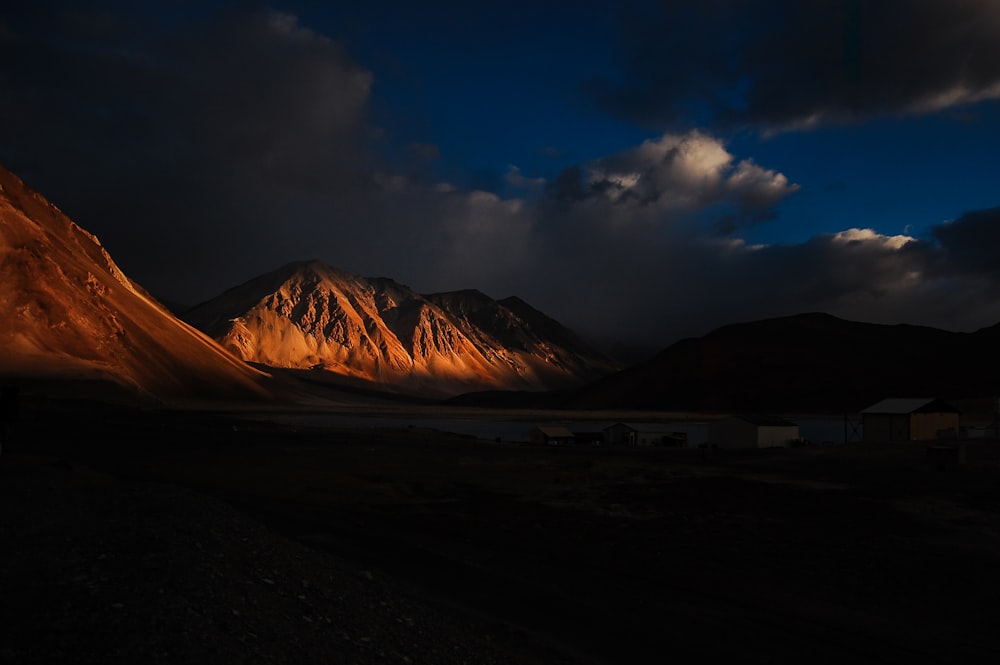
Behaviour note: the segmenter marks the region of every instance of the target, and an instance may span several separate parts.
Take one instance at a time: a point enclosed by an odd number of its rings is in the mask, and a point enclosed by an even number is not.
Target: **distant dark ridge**
[[[598,409],[627,409],[700,412],[853,413],[888,396],[933,395],[989,409],[1000,392],[1000,324],[967,334],[908,324],[886,325],[849,321],[824,313],[804,314],[726,325],[702,337],[680,340],[647,361],[575,390],[552,393],[513,393],[491,391],[459,396],[448,403],[459,405],[506,408]]]
[[[593,383],[578,391],[570,403],[576,408],[628,408],[716,412],[755,411],[852,413],[886,396],[924,394],[955,398],[976,398],[1000,393],[1000,325],[971,333],[956,333],[923,326],[873,324],[850,321],[821,313],[810,313],[725,326],[699,338],[690,338],[675,343],[650,360]]]

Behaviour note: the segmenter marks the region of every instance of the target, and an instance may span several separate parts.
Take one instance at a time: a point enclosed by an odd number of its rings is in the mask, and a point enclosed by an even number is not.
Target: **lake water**
[[[523,442],[528,440],[530,431],[540,425],[565,427],[573,432],[597,432],[618,422],[613,420],[571,420],[549,419],[532,421],[450,417],[433,418],[414,416],[372,416],[329,414],[272,414],[265,416],[267,420],[285,424],[310,427],[375,428],[391,428],[404,429],[409,427],[426,428],[472,436],[482,439],[506,442]],[[800,426],[800,435],[805,439],[818,443],[824,442],[841,443],[845,442],[845,426],[843,418],[789,418]],[[695,447],[708,441],[708,421],[668,421],[646,422],[630,419],[629,424],[648,425],[671,432],[682,432],[687,434],[689,447]],[[848,437],[860,438],[860,428],[857,435],[848,427]]]

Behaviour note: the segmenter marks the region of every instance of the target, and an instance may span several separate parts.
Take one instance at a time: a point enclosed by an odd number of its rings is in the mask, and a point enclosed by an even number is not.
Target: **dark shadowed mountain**
[[[293,263],[242,284],[186,312],[184,318],[209,334],[240,359],[273,367],[300,369],[320,369],[371,385],[430,395],[446,395],[481,389],[539,390],[577,386],[613,371],[615,366],[562,325],[515,298],[498,302],[475,290],[422,295],[390,279],[358,277],[315,261]]]
[[[114,385],[128,393],[167,399],[241,399],[266,395],[259,382],[266,376],[232,357],[202,333],[171,315],[161,304],[123,274],[96,237],[76,225],[59,210],[9,172],[0,168],[0,375],[0,381],[68,381]]]
[[[590,384],[564,403],[581,408],[632,408],[718,412],[749,411],[812,412],[853,412],[887,396],[933,395],[954,398],[983,398],[1000,393],[1000,325],[969,333],[958,333],[911,325],[883,325],[846,321],[827,314],[814,313],[725,326],[702,337],[682,340],[646,362]]]

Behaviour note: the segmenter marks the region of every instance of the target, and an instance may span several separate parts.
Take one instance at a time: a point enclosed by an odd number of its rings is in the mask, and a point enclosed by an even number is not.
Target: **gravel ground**
[[[473,623],[443,615],[380,577],[282,538],[227,505],[193,491],[166,485],[124,482],[90,470],[54,460],[10,455],[0,458],[0,626],[0,663],[252,662],[257,663],[508,663],[520,660]]]
[[[770,451],[630,450],[497,445],[420,429],[299,429],[208,414],[52,408],[27,413],[15,443],[0,461],[0,662],[155,662],[494,663],[799,662],[985,662],[994,651],[1000,575],[1000,441],[969,442],[966,463],[939,468],[922,445],[810,447]]]

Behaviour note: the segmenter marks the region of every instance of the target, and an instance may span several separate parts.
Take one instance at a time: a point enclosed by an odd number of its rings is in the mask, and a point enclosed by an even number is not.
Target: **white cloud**
[[[584,183],[590,191],[612,202],[655,207],[661,210],[694,211],[713,204],[729,202],[741,208],[759,210],[772,207],[797,190],[798,186],[790,183],[784,174],[757,166],[752,160],[736,161],[719,139],[696,130],[683,135],[666,134],[655,140],[648,140],[639,146],[584,165],[586,176]]]
[[[902,235],[889,236],[878,233],[872,229],[868,228],[850,228],[843,231],[836,233],[832,236],[833,241],[841,244],[858,243],[869,243],[882,247],[894,250],[899,250],[909,243],[917,241],[912,236]]]
[[[1000,99],[1000,81],[981,87],[974,87],[963,82],[946,89],[934,92],[910,105],[907,110],[914,113],[931,113],[951,108],[994,99]]]
[[[746,207],[757,209],[766,209],[778,204],[783,199],[800,189],[799,185],[790,183],[785,175],[770,169],[766,169],[756,165],[752,160],[748,159],[740,162],[725,181],[725,190],[737,198]]]

